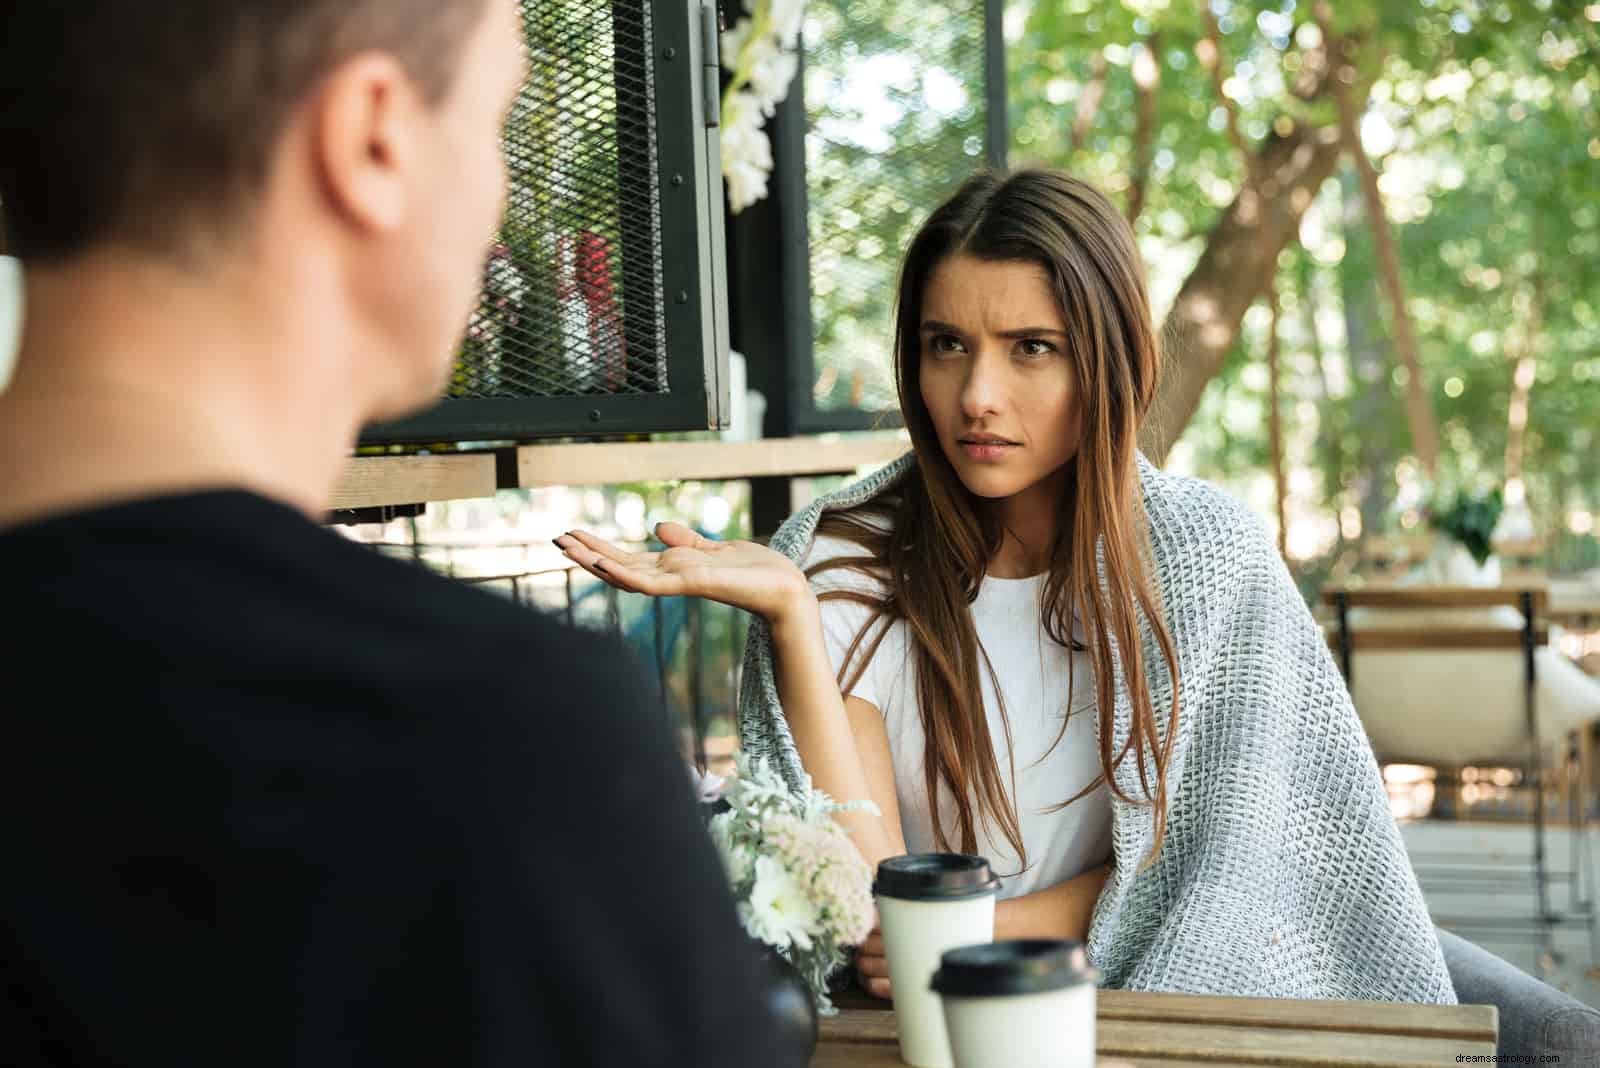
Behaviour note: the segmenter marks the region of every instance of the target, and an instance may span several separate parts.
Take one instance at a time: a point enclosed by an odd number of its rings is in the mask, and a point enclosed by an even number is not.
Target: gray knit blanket
[[[1163,847],[1155,865],[1138,870],[1154,844],[1152,808],[1112,799],[1115,865],[1092,915],[1087,949],[1105,987],[1250,996],[1454,1003],[1455,996],[1437,939],[1388,803],[1375,758],[1320,632],[1261,523],[1243,505],[1205,483],[1162,472],[1140,456],[1139,469],[1149,526],[1152,572],[1178,654],[1181,693],[1178,732],[1169,769],[1169,811]],[[743,749],[776,765],[796,791],[805,775],[777,696],[769,629],[754,618],[745,655],[738,722]],[[909,455],[804,509],[785,522],[769,545],[797,562],[805,558],[822,512],[856,506],[915,473],[914,455]],[[1144,658],[1155,709],[1170,708],[1172,681],[1147,626],[1143,626]],[[1116,682],[1113,751],[1129,736],[1131,715],[1125,687]],[[1117,769],[1116,782],[1132,798],[1144,797],[1132,755]]]

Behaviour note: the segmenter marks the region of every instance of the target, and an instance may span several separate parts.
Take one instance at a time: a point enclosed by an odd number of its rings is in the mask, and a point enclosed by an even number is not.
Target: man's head
[[[376,389],[379,408],[402,409],[421,403],[442,384],[452,347],[477,294],[483,257],[503,206],[505,177],[499,133],[524,68],[516,0],[79,0],[8,0],[0,16],[0,185],[11,253],[39,266],[65,266],[109,248],[205,273],[227,257],[243,257],[267,272],[295,273],[297,262],[335,276],[350,336],[362,359],[388,368],[392,380]]]

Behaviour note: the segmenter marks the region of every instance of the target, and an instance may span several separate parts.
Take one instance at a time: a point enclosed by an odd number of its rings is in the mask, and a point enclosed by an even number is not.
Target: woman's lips
[[[998,441],[976,440],[963,439],[958,442],[964,453],[971,459],[979,461],[995,461],[1007,457],[1010,451],[1021,447],[1014,443]]]

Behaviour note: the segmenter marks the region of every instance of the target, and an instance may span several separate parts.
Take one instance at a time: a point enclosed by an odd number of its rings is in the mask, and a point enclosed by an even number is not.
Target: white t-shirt
[[[1026,872],[999,826],[986,826],[974,798],[977,848],[1001,878],[1001,899],[1046,889],[1111,860],[1111,797],[1105,784],[1057,812],[1048,811],[1077,794],[1099,775],[1093,666],[1086,652],[1072,652],[1052,641],[1042,625],[1039,600],[1045,576],[1022,579],[985,578],[971,609],[978,639],[998,678],[1015,750],[1015,798],[1020,829],[1029,864]],[[905,623],[894,621],[858,681],[844,693],[870,703],[883,715],[892,756],[904,841],[909,852],[937,851],[923,768],[925,744]],[[855,636],[873,610],[848,600],[823,600],[820,607],[825,641],[836,674]],[[993,748],[1008,797],[1011,789],[1006,736],[992,681],[980,658],[980,678]],[[881,595],[881,585],[856,571],[840,567],[812,578],[813,590],[850,589]],[[861,556],[863,549],[851,541],[818,536],[804,567],[838,557]],[[940,783],[942,824],[953,848],[959,847],[955,804]],[[882,624],[875,624],[860,648],[866,649]],[[1065,733],[1060,728],[1070,706]]]

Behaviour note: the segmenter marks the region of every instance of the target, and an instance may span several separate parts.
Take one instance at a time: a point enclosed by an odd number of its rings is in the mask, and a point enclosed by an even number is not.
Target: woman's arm
[[[842,698],[823,637],[820,605],[799,566],[771,549],[749,542],[714,542],[677,523],[662,523],[655,532],[668,547],[664,552],[627,552],[587,532],[574,531],[555,540],[557,545],[586,571],[616,587],[653,596],[674,595],[704,597],[760,615],[771,628],[781,704],[802,762],[816,786],[840,801],[873,800],[883,815],[860,812],[840,813],[836,817],[870,866],[904,851],[886,733],[878,711],[864,701]]]
[[[905,853],[887,733],[879,710],[859,697],[842,698],[823,637],[820,607],[810,590],[771,622],[779,698],[799,755],[815,786],[840,801],[866,799],[875,802],[881,814],[846,812],[835,815],[873,871],[882,859]]]
[[[1086,941],[1089,923],[1096,903],[1111,869],[1108,864],[1084,872],[1077,876],[1043,890],[996,903],[994,939],[1047,938]],[[875,927],[857,954],[856,966],[863,988],[877,997],[888,998],[893,996],[881,930]]]
[[[1104,884],[1111,871],[1110,865],[1104,865],[1084,872],[1059,884],[996,904],[994,939],[1047,938],[1086,940],[1090,920]]]

